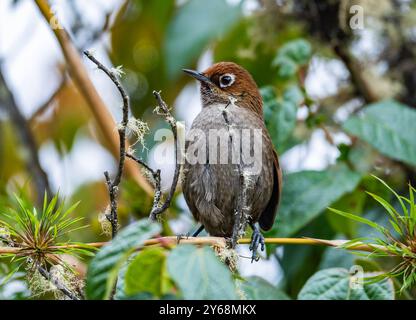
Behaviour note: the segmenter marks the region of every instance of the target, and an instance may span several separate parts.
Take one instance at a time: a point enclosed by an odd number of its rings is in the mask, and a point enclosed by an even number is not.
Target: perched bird
[[[195,119],[186,137],[185,161],[182,187],[185,199],[195,219],[202,224],[194,236],[205,229],[211,236],[232,237],[237,219],[238,210],[245,210],[247,221],[253,230],[251,248],[254,260],[259,245],[264,251],[264,239],[260,232],[258,225],[264,230],[269,230],[273,225],[276,214],[282,187],[281,172],[278,157],[264,123],[262,100],[258,87],[249,72],[237,64],[230,62],[220,62],[201,72],[186,69],[182,70],[199,81],[202,104],[202,109]],[[260,161],[260,170],[253,170],[253,163],[244,163],[244,147],[252,154],[257,152],[256,159]],[[244,141],[243,133],[253,131],[248,142]],[[221,138],[228,140],[221,147]],[[230,152],[221,158],[221,151]],[[249,155],[245,155],[246,160],[251,159]],[[233,155],[234,150],[238,156]],[[235,136],[240,132],[240,136]]]

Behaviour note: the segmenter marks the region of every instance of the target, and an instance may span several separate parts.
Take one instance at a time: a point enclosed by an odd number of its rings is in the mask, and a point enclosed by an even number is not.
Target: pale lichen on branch
[[[158,106],[155,110],[158,115],[164,116],[166,121],[168,122],[171,127],[174,139],[175,166],[175,170],[173,180],[168,194],[165,200],[162,205],[153,206],[149,218],[152,220],[156,220],[158,215],[162,213],[169,207],[175,192],[179,177],[181,165],[177,154],[182,152],[179,147],[178,134],[178,129],[176,119],[172,115],[167,105],[161,96],[160,92],[154,91],[153,90],[153,94],[158,102]],[[160,189],[155,191],[159,193],[162,194]]]
[[[110,201],[110,212],[107,216],[107,218],[111,224],[112,228],[111,232],[113,237],[116,236],[118,228],[118,216],[117,212],[118,206],[117,200],[119,188],[123,172],[126,155],[126,132],[129,119],[130,101],[129,97],[122,85],[117,76],[120,72],[115,72],[105,66],[100,62],[88,51],[84,51],[84,54],[101,70],[110,78],[117,88],[123,100],[122,115],[122,119],[120,125],[118,126],[119,140],[119,160],[117,172],[113,180],[112,181],[108,172],[104,172],[107,186],[109,191]]]
[[[152,91],[158,103],[155,111],[158,115],[163,116],[172,129],[175,146],[175,171],[171,187],[165,201],[161,201],[162,196],[160,170],[154,170],[147,165],[144,161],[134,156],[132,148],[126,149],[126,142],[127,136],[126,131],[129,127],[132,132],[136,134],[138,142],[144,145],[144,141],[143,136],[148,130],[147,124],[140,120],[133,118],[129,119],[130,101],[129,97],[118,78],[121,69],[110,69],[105,66],[99,61],[89,52],[85,50],[84,54],[101,70],[108,76],[118,89],[123,101],[122,111],[123,115],[121,122],[117,127],[119,135],[119,144],[120,148],[118,169],[114,179],[112,181],[108,172],[104,173],[110,197],[110,213],[106,215],[108,220],[111,224],[112,228],[111,232],[113,237],[117,234],[118,224],[118,218],[117,211],[118,205],[117,200],[119,189],[124,167],[125,159],[127,157],[135,161],[142,166],[151,174],[155,190],[154,193],[153,203],[149,218],[154,220],[169,207],[175,192],[179,177],[180,171],[180,162],[178,158],[179,148],[177,124],[176,120],[171,113],[166,103],[162,98],[160,92]]]

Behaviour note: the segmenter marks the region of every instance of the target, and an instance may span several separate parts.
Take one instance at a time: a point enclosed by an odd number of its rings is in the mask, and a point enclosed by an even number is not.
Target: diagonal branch
[[[46,269],[41,266],[38,266],[37,269],[42,276],[47,280],[51,282],[55,287],[71,300],[80,300],[76,295],[69,290],[66,286],[56,279],[54,279]]]
[[[0,109],[4,108],[9,115],[15,127],[15,129],[25,149],[28,151],[29,157],[25,160],[28,171],[32,174],[37,192],[37,204],[43,204],[43,196],[45,192],[51,195],[51,191],[47,175],[41,166],[38,155],[36,143],[27,121],[20,111],[17,105],[14,97],[11,91],[8,87],[4,78],[3,74],[0,69]]]
[[[363,69],[358,60],[349,52],[344,43],[340,44],[338,40],[334,46],[333,44],[333,49],[335,53],[342,61],[348,70],[350,74],[352,83],[357,91],[364,99],[366,103],[371,103],[380,100],[380,97],[375,88],[372,82],[371,84],[364,76]]]
[[[112,116],[92,83],[84,66],[81,57],[72,42],[66,30],[60,26],[59,22],[53,12],[47,0],[35,0],[36,4],[58,41],[68,65],[70,73],[77,87],[86,100],[101,132],[108,143],[110,147],[110,151],[115,157],[119,157],[119,139],[113,129],[117,126]],[[136,166],[131,163],[126,163],[126,171],[129,176],[133,178],[140,187],[150,195],[154,192],[151,187],[144,177],[140,173]]]

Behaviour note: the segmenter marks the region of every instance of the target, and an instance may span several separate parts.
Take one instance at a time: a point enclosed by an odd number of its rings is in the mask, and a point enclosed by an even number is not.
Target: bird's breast
[[[186,137],[186,145],[183,187],[185,198],[197,220],[202,222],[210,234],[223,235],[230,234],[236,203],[241,186],[241,176],[243,172],[252,182],[249,192],[250,203],[254,203],[253,208],[253,213],[256,217],[270,196],[269,187],[265,181],[265,177],[270,176],[272,172],[271,147],[265,139],[265,129],[262,119],[251,111],[234,104],[215,104],[204,107],[195,119]]]

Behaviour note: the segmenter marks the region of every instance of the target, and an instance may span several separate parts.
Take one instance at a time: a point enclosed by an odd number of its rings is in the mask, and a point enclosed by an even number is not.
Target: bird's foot
[[[258,254],[258,248],[260,244],[261,251],[264,251],[265,245],[265,243],[264,238],[259,229],[256,225],[254,228],[253,226],[253,231],[251,239],[251,243],[249,248],[252,253],[251,262],[256,261],[257,261],[261,258]]]
[[[188,239],[190,235],[189,233],[185,234],[180,234],[176,236],[177,238],[177,244],[179,244],[182,239]]]
[[[189,232],[185,234],[181,234],[177,235],[177,242],[179,245],[180,240],[185,239],[187,239],[192,236],[193,237],[197,237],[202,231],[203,229],[204,231],[204,227],[202,224],[196,231],[192,233],[192,235]]]

